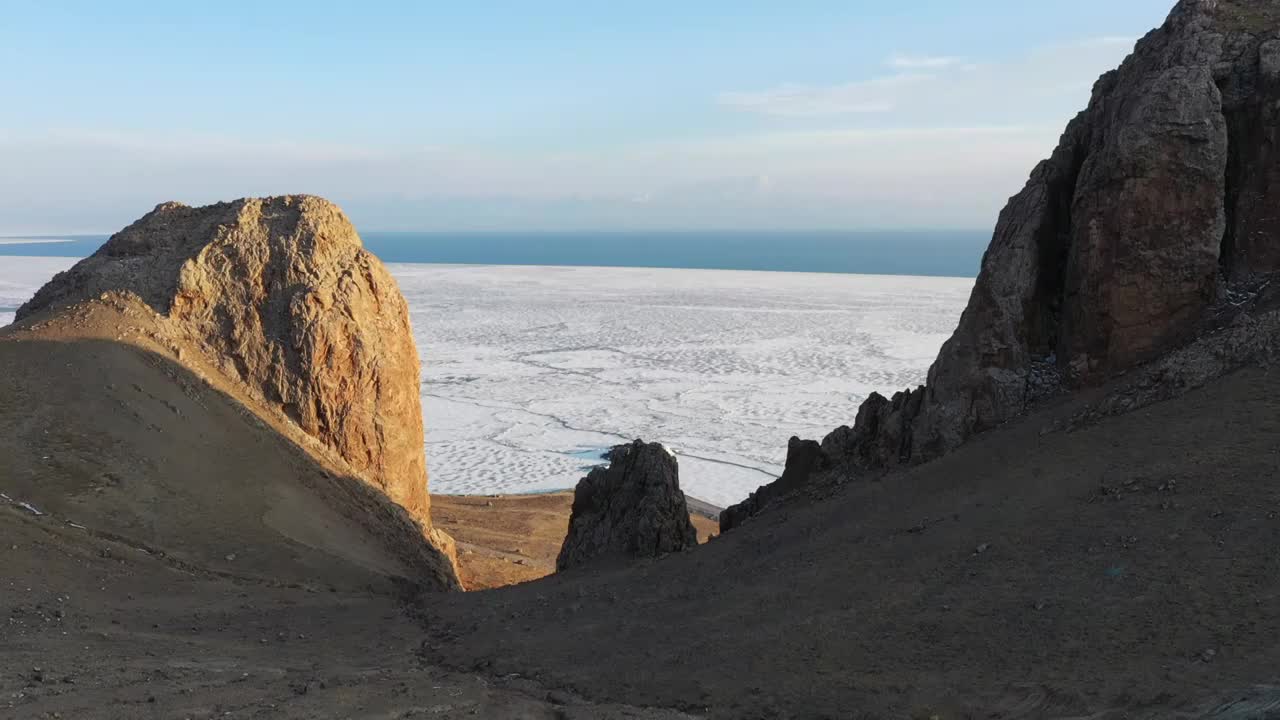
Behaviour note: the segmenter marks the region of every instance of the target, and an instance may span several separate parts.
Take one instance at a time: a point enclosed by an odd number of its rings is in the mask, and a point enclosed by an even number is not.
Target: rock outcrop
[[[419,387],[420,366],[409,323],[407,305],[390,275],[375,257],[364,249],[355,229],[338,207],[316,196],[287,196],[240,200],[198,208],[166,202],[109,239],[96,253],[57,276],[16,312],[18,319],[58,306],[119,292],[136,294],[260,404],[281,415],[343,461],[353,473],[405,508],[424,528],[430,540],[451,557],[451,540],[431,529]]]
[[[638,441],[614,447],[608,454],[609,465],[594,468],[577,484],[568,531],[557,560],[557,571],[602,561],[657,556],[697,546],[696,532],[690,520],[686,499],[679,486],[677,459],[662,444]]]
[[[963,318],[931,368],[925,386],[887,401],[875,395],[863,405],[853,428],[823,442],[828,451],[871,469],[926,460],[952,449],[973,434],[1005,422],[1047,395],[1101,382],[1185,345],[1205,329],[1204,322],[1227,291],[1280,268],[1280,244],[1271,210],[1280,202],[1280,172],[1274,158],[1280,81],[1280,6],[1268,0],[1184,0],[1175,7],[1165,24],[1142,39],[1126,62],[1097,81],[1089,107],[1069,124],[1055,153],[1034,170],[1025,188],[1003,210]]]
[[[743,524],[748,518],[757,514],[776,501],[803,488],[808,482],[813,473],[825,470],[828,460],[819,443],[815,441],[792,437],[789,442],[783,474],[774,482],[761,487],[744,501],[724,509],[719,516],[720,532],[726,532]]]
[[[885,398],[874,393],[859,409],[854,425],[833,431],[821,444],[827,462],[865,473],[933,459],[977,434],[1016,417],[1047,397],[1102,383],[1187,345],[1223,323],[1222,314],[1241,306],[1280,266],[1280,154],[1280,4],[1270,0],[1181,0],[1161,27],[1144,37],[1121,66],[1097,80],[1088,107],[1069,123],[1054,153],[1034,169],[1027,184],[1003,209],[963,317],[929,370],[926,385]],[[1216,355],[1215,366],[1228,368],[1247,359]]]

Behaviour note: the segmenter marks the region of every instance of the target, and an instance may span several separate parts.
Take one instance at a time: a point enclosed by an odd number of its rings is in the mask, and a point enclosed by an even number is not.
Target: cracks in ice
[[[671,275],[669,271],[499,268],[434,269],[405,266],[413,270],[399,279],[414,312],[416,334],[423,351],[428,453],[437,487],[464,492],[547,489],[572,485],[586,462],[575,450],[607,447],[639,437],[678,446],[691,493],[722,504],[733,502],[781,472],[786,437],[819,435],[847,422],[867,388],[917,385],[971,292],[973,281],[771,274],[745,277],[713,272]]]
[[[492,410],[504,410],[522,413],[550,420],[560,428],[569,431],[593,434],[610,438],[616,444],[628,442],[628,438],[621,433],[576,427],[557,415],[529,410],[504,404],[491,404],[473,400],[430,393],[423,393],[423,397],[430,397]],[[775,477],[774,473],[756,466],[681,451],[679,456],[728,467],[734,467],[758,473],[770,479]],[[501,438],[503,434],[510,432],[511,428],[507,427],[485,436],[480,439],[520,452],[541,452],[558,455],[573,456],[574,452],[531,449],[517,445]]]

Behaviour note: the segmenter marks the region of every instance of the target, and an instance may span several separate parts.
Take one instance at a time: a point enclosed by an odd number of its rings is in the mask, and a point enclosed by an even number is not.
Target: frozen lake
[[[512,493],[571,488],[605,447],[639,437],[669,445],[679,456],[682,486],[688,494],[722,506],[735,502],[780,473],[790,435],[819,439],[836,426],[852,423],[858,404],[870,391],[892,392],[922,382],[930,362],[957,322],[974,280],[955,278],[668,269],[389,264],[409,303],[423,365],[422,391],[431,489],[441,493]],[[0,324],[11,322],[13,310],[56,272],[71,265],[75,258],[0,257]]]

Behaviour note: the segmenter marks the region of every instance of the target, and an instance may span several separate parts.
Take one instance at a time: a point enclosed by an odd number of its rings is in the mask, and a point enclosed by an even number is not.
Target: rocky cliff
[[[451,557],[453,545],[446,535],[431,530],[419,389],[419,360],[410,329],[407,307],[393,279],[373,255],[364,250],[356,231],[338,207],[317,197],[289,196],[241,200],[198,208],[166,202],[109,239],[97,252],[54,278],[17,312],[19,321],[45,310],[114,293],[134,294],[165,319],[169,331],[181,334],[258,404],[282,416],[349,467],[352,472],[405,508],[424,528],[433,543]]]
[[[578,484],[575,490],[568,532],[557,559],[557,570],[563,570],[609,559],[651,557],[697,547],[697,534],[690,520],[686,499],[679,486],[677,459],[662,444],[637,441],[614,447],[608,454],[609,465],[594,468]]]
[[[1280,109],[1280,4],[1270,0],[1181,0],[1161,27],[1142,38],[1121,66],[1097,80],[1088,107],[1069,123],[1055,152],[1034,169],[1026,185],[1003,209],[963,317],[929,370],[926,385],[885,398],[874,394],[860,407],[853,426],[840,428],[825,438],[821,446],[829,462],[871,472],[939,457],[976,434],[1012,419],[1047,397],[1106,382],[1125,372],[1163,357],[1231,321],[1280,266],[1280,226],[1273,209],[1280,201]],[[1245,359],[1216,347],[1214,366],[1225,370]]]
[[[1018,415],[1036,400],[1056,392],[1098,383],[1182,346],[1205,329],[1204,321],[1231,290],[1251,288],[1259,276],[1280,270],[1280,251],[1271,210],[1280,200],[1280,174],[1275,158],[1276,104],[1280,97],[1280,6],[1268,0],[1185,0],[1175,7],[1165,24],[1142,39],[1120,68],[1098,79],[1089,107],[1069,124],[1055,153],[1035,168],[1025,188],[1003,209],[963,318],[931,368],[926,386],[888,400],[874,395],[861,408],[853,429],[833,434],[824,445],[851,454],[859,464],[878,467],[927,459],[948,451],[972,435]]]

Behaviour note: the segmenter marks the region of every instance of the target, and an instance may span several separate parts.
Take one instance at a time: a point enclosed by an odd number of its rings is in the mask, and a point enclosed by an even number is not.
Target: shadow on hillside
[[[710,707],[721,717],[784,717],[795,707],[814,717],[847,717],[852,707],[870,717],[988,716],[994,708],[1001,717],[1085,716],[1100,708],[1193,707],[1236,689],[1272,682],[1280,660],[1280,615],[1272,611],[1280,593],[1280,470],[1280,374],[1251,367],[1188,394],[1068,433],[1041,433],[1052,419],[1041,413],[983,434],[949,455],[873,482],[849,481],[828,497],[779,505],[693,553],[680,553],[622,569],[551,576],[532,583],[423,604],[426,658],[449,666],[531,676],[590,696],[698,711]]]
[[[203,570],[272,576],[272,567],[252,565],[258,556],[303,558],[302,546],[328,554],[332,569],[319,559],[291,568],[288,574],[337,572],[342,562],[391,579],[394,586],[457,587],[446,559],[425,540],[422,528],[406,511],[361,479],[331,471],[307,449],[273,425],[283,420],[266,417],[171,358],[132,344],[105,340],[14,338],[8,328],[0,332],[0,429],[0,450],[11,475],[0,489],[15,497],[34,497],[51,516],[99,520],[98,530],[136,547],[197,562]],[[252,548],[253,539],[279,545],[271,548]]]

